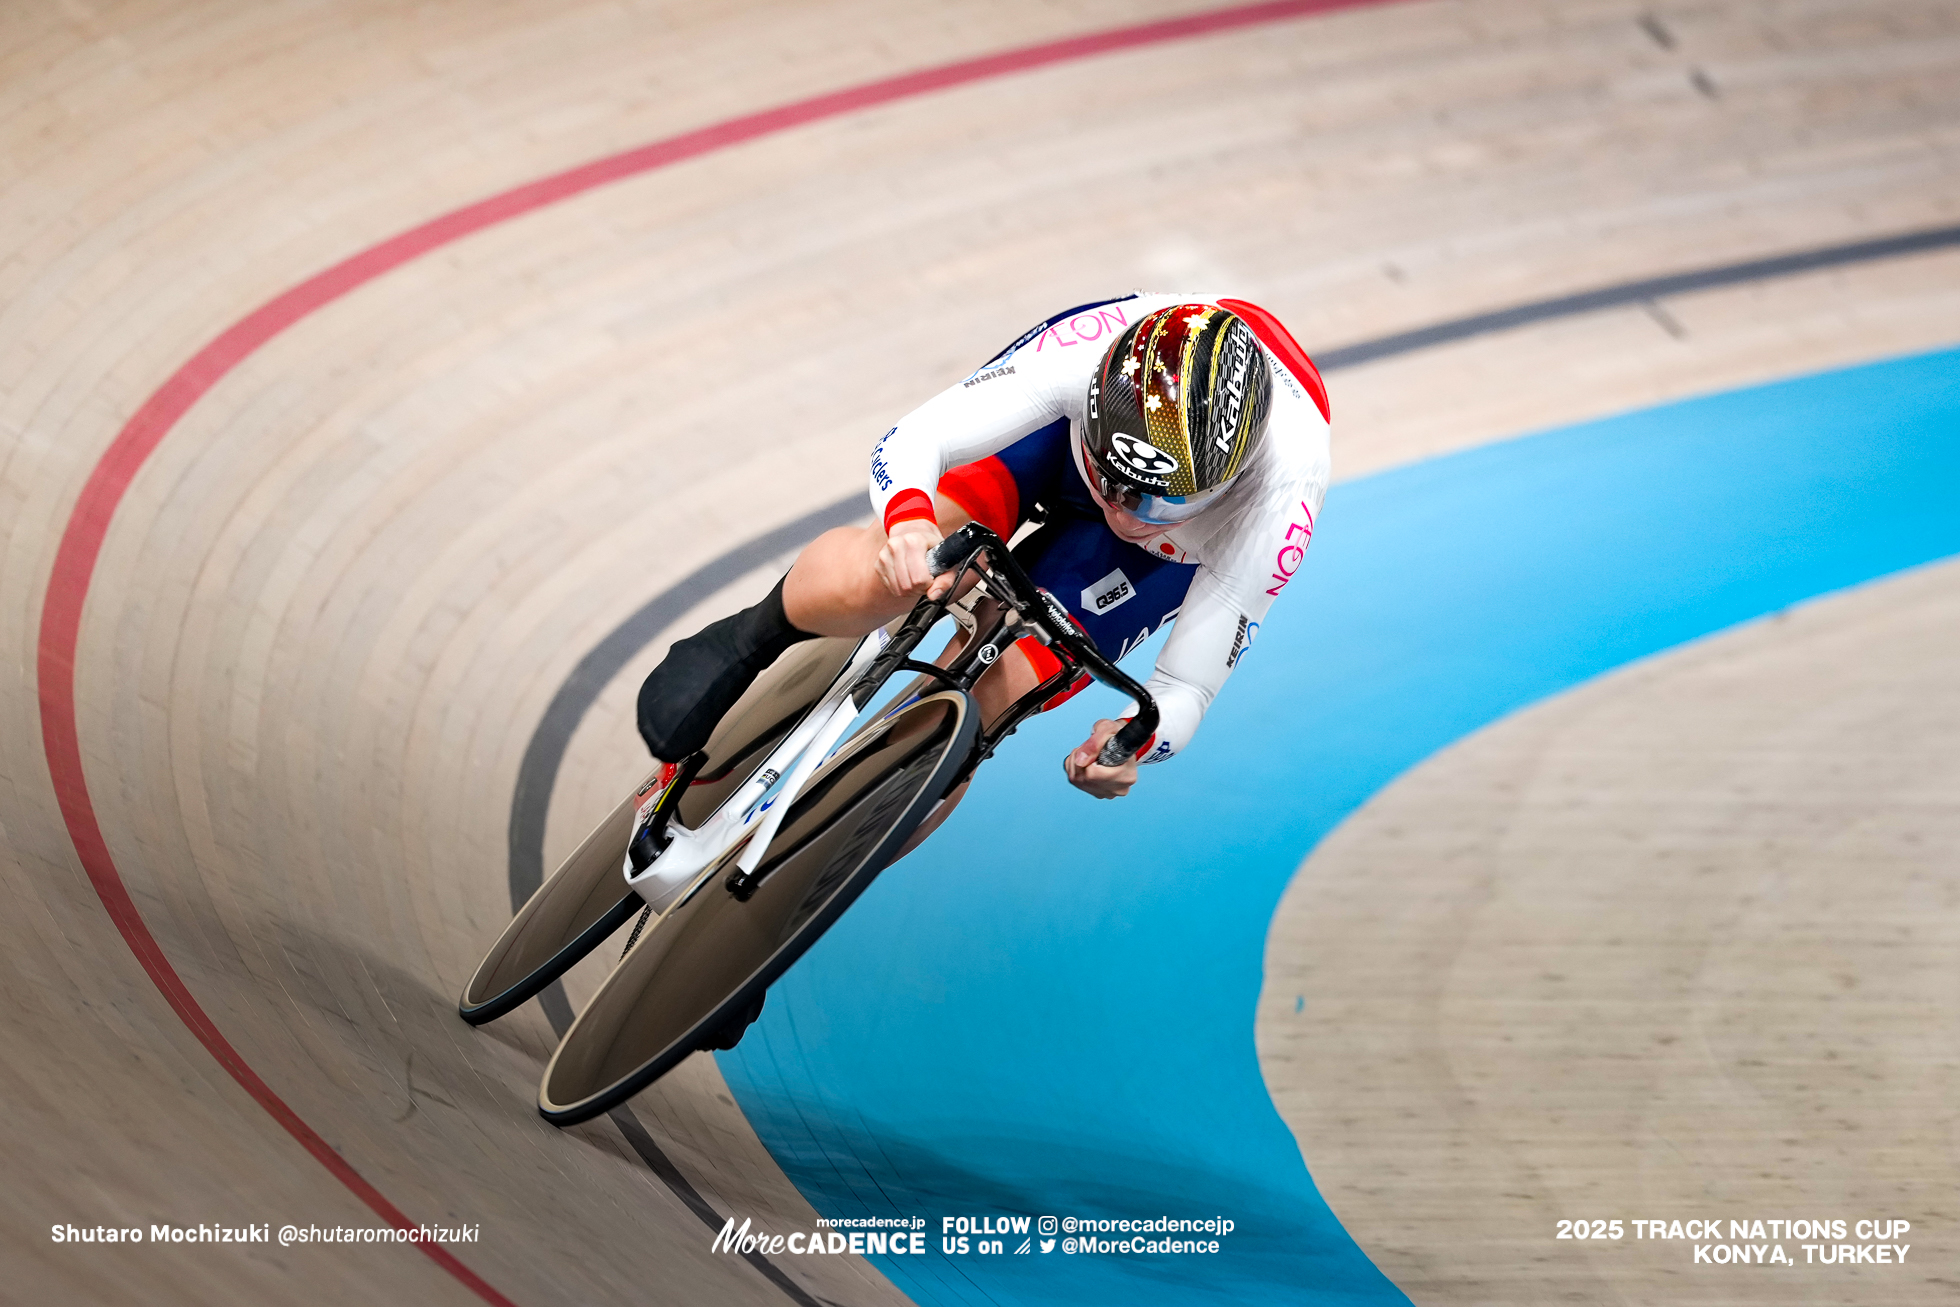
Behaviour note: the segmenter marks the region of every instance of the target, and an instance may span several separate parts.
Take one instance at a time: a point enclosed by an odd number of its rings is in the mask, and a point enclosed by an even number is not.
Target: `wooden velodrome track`
[[[551,1028],[534,1008],[476,1033],[454,1019],[454,994],[509,909],[505,828],[526,741],[575,663],[644,600],[734,546],[849,495],[877,431],[1052,308],[1137,284],[1227,287],[1274,308],[1314,353],[1524,302],[1960,224],[1960,11],[1942,0],[1667,5],[1499,0],[1336,7],[1050,63],[824,118],[604,185],[444,241],[272,325],[249,315],[322,270],[490,195],[707,124],[919,69],[1189,12],[1189,4],[823,5],[63,3],[0,12],[0,641],[0,871],[4,871],[5,1296],[38,1301],[898,1301],[874,1267],[846,1256],[761,1268],[711,1256],[701,1206],[787,1225],[811,1218],[701,1057],[635,1104],[643,1148],[608,1122],[558,1133],[531,1111]],[[1658,1258],[1555,1259],[1547,1228],[1577,1198],[1693,1204],[1717,1173],[1774,1202],[1792,1190],[1934,1223],[1955,1172],[1951,970],[1957,571],[1937,566],[1601,681],[1464,742],[1388,791],[1312,858],[1274,925],[1259,1035],[1269,1082],[1319,1184],[1360,1245],[1418,1302],[1733,1301],[1757,1288],[1685,1282]],[[1485,333],[1334,372],[1338,476],[1347,477],[1560,421],[1955,341],[1960,257],[1950,241]],[[1850,756],[1833,844],[1799,856],[1790,893],[1731,931],[1724,897],[1610,982],[1643,986],[1654,1053],[1630,1066],[1545,989],[1515,1002],[1512,941],[1560,931],[1559,971],[1598,976],[1614,900],[1552,894],[1560,849],[1668,819],[1684,786],[1730,805],[1674,834],[1735,859],[1813,807],[1812,764]],[[54,1246],[49,1225],[384,1224],[383,1212],[483,1229],[449,1266],[405,1248]],[[546,861],[564,852],[642,764],[626,704],[657,643],[581,719],[550,797]],[[1875,911],[1921,921],[1909,947],[1878,931],[1817,943],[1843,860],[1915,889]],[[1952,1238],[1926,1229],[1925,1263],[1858,1301],[1946,1301],[1957,1278]],[[1839,1066],[1752,1050],[1828,993]],[[195,390],[145,459],[114,443],[171,377]],[[1534,1065],[1574,1067],[1546,1102],[1481,1037],[1499,1019],[1530,1042]],[[1793,718],[1778,705],[1825,692],[1851,660],[1875,667],[1841,711]],[[1531,1128],[1562,1101],[1614,1122],[1577,1136]],[[1295,1020],[1300,974],[1353,991]],[[1635,848],[1617,870],[1663,900],[1672,886]],[[1847,1301],[1842,1285],[1809,1280],[1773,1300]],[[698,605],[724,610],[767,581],[761,568]],[[92,569],[57,551],[97,532]],[[225,366],[178,373],[214,339]],[[1927,794],[1900,829],[1904,780]],[[1726,1093],[1775,1110],[1723,1114]]]

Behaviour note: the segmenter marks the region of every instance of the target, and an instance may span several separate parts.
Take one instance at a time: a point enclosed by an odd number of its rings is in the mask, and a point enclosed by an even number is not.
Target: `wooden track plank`
[[[1960,634],[1960,565],[1948,562],[1825,598],[1614,673],[1480,731],[1407,774],[1331,835],[1302,868],[1273,922],[1257,1031],[1268,1080],[1325,1197],[1373,1258],[1416,1302],[1665,1301],[1672,1303],[1938,1303],[1950,1300],[1957,1258],[1940,1233],[1952,1173],[1958,995],[1940,976],[1955,947],[1953,849],[1960,824],[1953,742],[1960,732],[1951,650]],[[1796,1268],[1696,1267],[1684,1242],[1555,1242],[1556,1221],[1575,1217],[1857,1220],[1879,1212],[1915,1222],[1905,1266],[1804,1266],[1798,1239],[1782,1240]]]

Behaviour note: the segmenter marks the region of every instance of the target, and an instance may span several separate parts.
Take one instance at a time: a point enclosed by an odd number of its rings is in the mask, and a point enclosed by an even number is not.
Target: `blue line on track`
[[[1509,713],[1623,664],[1822,594],[1960,552],[1960,351],[1945,351],[1689,401],[1494,445],[1335,487],[1309,559],[1189,751],[1120,804],[1097,804],[1064,785],[1058,763],[1092,717],[1079,703],[1032,723],[986,768],[954,821],[881,880],[774,992],[760,1024],[720,1065],[749,1119],[795,1183],[825,1216],[928,1216],[928,1256],[876,1259],[920,1303],[1403,1303],[1324,1205],[1266,1091],[1252,1043],[1265,937],[1276,904],[1305,854],[1370,796],[1432,753]],[[939,1216],[1229,1216],[1239,1224],[1217,1257],[1015,1256],[939,1256]]]

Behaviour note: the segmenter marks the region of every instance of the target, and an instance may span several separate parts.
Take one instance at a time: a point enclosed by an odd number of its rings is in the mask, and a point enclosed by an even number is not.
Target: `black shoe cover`
[[[782,605],[782,581],[753,607],[713,623],[697,634],[674,644],[666,657],[644,681],[638,695],[637,720],[640,733],[656,760],[680,762],[705,746],[716,725],[762,672],[792,645],[815,637],[790,625]]]
[[[766,999],[766,990],[743,1008],[731,1013],[719,1027],[705,1034],[697,1046],[700,1051],[730,1050],[737,1046],[747,1031],[760,1016]]]

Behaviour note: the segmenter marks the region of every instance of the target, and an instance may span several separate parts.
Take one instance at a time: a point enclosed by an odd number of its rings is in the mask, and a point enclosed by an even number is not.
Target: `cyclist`
[[[870,457],[870,494],[877,524],[834,529],[812,542],[765,600],[676,644],[639,691],[638,727],[656,758],[675,763],[697,750],[755,677],[791,644],[818,636],[860,636],[952,584],[928,573],[927,554],[946,534],[976,519],[1006,538],[1031,519],[1043,523],[1016,550],[1031,574],[1115,660],[1176,618],[1146,686],[1160,705],[1160,724],[1135,758],[1106,769],[1094,760],[1121,722],[1103,719],[1063,763],[1070,783],[1099,798],[1121,797],[1134,785],[1138,764],[1165,760],[1187,745],[1213,698],[1254,641],[1267,610],[1302,562],[1329,482],[1329,426],[1326,393],[1312,362],[1271,314],[1242,300],[1139,293],[1075,307],[1042,322],[967,377],[926,402],[885,433]],[[988,718],[1060,669],[1053,655],[1031,637],[1018,642],[975,688]],[[1044,705],[1050,709],[1086,684],[1086,677]]]

